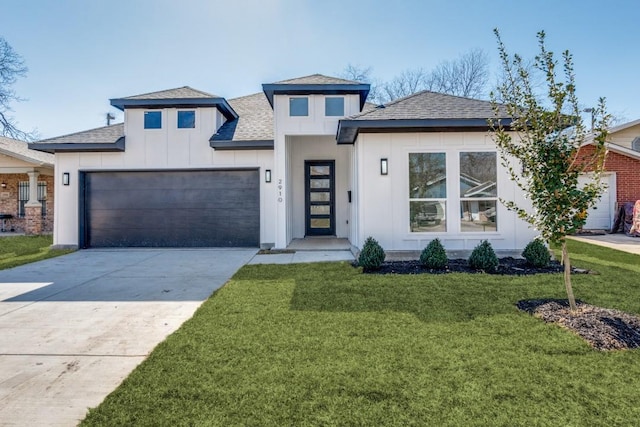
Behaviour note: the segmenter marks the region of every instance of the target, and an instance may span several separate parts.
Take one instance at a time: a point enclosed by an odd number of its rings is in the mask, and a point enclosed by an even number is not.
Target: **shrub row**
[[[490,272],[495,271],[499,264],[499,261],[490,243],[486,239],[477,246],[473,250],[468,260],[469,265],[475,269]],[[365,242],[358,258],[358,265],[367,270],[374,270],[379,268],[385,260],[385,252],[379,243],[372,237],[368,237]],[[446,252],[440,240],[436,238],[429,243],[420,254],[420,261],[423,266],[430,269],[445,269],[448,264],[448,260]],[[550,255],[546,246],[543,241],[539,239],[535,239],[528,244],[522,253],[523,258],[531,265],[535,267],[546,267],[550,261]]]

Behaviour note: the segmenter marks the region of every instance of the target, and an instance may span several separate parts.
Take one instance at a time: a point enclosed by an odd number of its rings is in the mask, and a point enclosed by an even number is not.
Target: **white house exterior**
[[[486,121],[494,115],[489,102],[424,92],[378,107],[365,103],[370,85],[318,75],[263,85],[263,93],[228,100],[187,87],[111,100],[111,104],[124,111],[124,123],[33,143],[31,148],[56,154],[54,246],[65,247],[144,246],[240,246],[285,248],[295,239],[331,236],[347,239],[358,248],[369,235],[375,237],[386,250],[418,250],[438,236],[448,250],[471,249],[486,238],[498,250],[521,250],[537,233],[501,205],[497,198],[524,201],[500,164]]]

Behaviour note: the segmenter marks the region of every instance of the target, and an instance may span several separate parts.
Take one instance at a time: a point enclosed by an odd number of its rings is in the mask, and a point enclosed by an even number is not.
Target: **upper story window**
[[[144,111],[144,129],[160,129],[162,126],[162,115],[161,111]]]
[[[344,116],[344,97],[325,97],[325,116]]]
[[[308,97],[296,97],[289,99],[290,108],[289,115],[293,117],[296,116],[309,116],[308,109]]]
[[[177,128],[195,128],[195,110],[190,110],[186,111],[177,111]]]
[[[640,151],[640,137],[636,137],[632,142],[632,144],[631,148],[635,151]]]

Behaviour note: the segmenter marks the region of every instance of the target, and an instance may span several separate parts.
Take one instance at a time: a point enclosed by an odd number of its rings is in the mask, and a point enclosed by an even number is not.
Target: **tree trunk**
[[[574,312],[577,310],[575,299],[572,288],[571,281],[571,269],[569,256],[567,246],[566,240],[563,240],[562,245],[562,256],[564,267],[564,278],[565,286],[571,311]]]

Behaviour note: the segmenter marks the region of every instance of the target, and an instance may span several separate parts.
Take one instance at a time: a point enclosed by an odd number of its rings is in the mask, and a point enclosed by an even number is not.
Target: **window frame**
[[[344,117],[345,115],[345,98],[342,96],[326,96],[324,100],[325,100],[325,117]],[[329,108],[336,108],[334,107],[336,106],[330,107],[329,102],[330,101],[341,101],[340,110],[341,110],[339,114],[330,114]]]
[[[176,119],[177,121],[176,125],[178,129],[194,129],[196,126],[196,110],[178,110],[176,115]],[[184,114],[188,114],[192,115],[192,120],[191,118],[189,122],[181,122],[181,115],[186,115]],[[191,124],[191,126],[181,126],[181,124]]]
[[[162,111],[158,110],[146,110],[143,114],[143,128],[146,130],[153,130],[162,129]],[[155,117],[157,114],[158,118],[157,126],[151,126],[155,124],[155,119],[151,119],[152,114]],[[149,116],[149,120],[147,119]]]
[[[457,157],[458,163],[458,175],[457,179],[459,192],[458,197],[458,204],[460,211],[459,225],[461,234],[474,233],[496,233],[499,231],[498,210],[499,205],[498,176],[498,155],[497,151],[489,150],[460,150]],[[484,153],[493,154],[495,163],[495,196],[463,197],[462,191],[460,187],[462,178],[462,156],[467,153],[473,153],[477,154]],[[469,203],[471,202],[478,202],[479,206],[483,203],[489,202],[493,204],[493,214],[494,220],[487,222],[495,224],[488,230],[486,230],[486,225],[483,225],[483,230],[477,229],[473,230],[465,229],[464,225],[466,221],[463,221],[464,215],[464,203]],[[478,216],[481,211],[478,207]],[[480,222],[481,225],[488,221]],[[491,208],[482,210],[485,212]],[[469,222],[474,223],[473,219]]]
[[[289,117],[308,117],[309,115],[309,97],[302,97],[297,96],[293,97],[289,97]],[[300,106],[296,107],[294,105],[297,101],[301,101],[304,100],[306,104],[304,114],[299,114],[296,110],[295,112],[295,108],[301,108],[299,107]]]
[[[407,157],[408,173],[408,205],[409,233],[413,235],[418,234],[426,234],[430,235],[438,233],[446,233],[451,231],[447,220],[448,216],[448,207],[450,200],[448,185],[449,178],[447,173],[448,169],[448,157],[449,153],[445,151],[417,151],[415,152],[409,152]],[[444,197],[411,197],[411,155],[423,155],[425,154],[431,155],[436,154],[443,155],[444,179]],[[432,203],[436,208],[436,218],[425,217],[424,221],[428,224],[432,223],[438,229],[430,230],[414,230],[414,219],[411,215],[412,209],[412,203],[419,203],[417,202],[428,203]],[[438,212],[437,205],[441,206],[442,213]],[[416,229],[420,225],[416,223]]]
[[[18,199],[17,218],[26,218],[26,211],[25,206],[29,199],[30,189],[30,181],[18,181]],[[37,197],[42,206],[41,209],[41,216],[46,218],[47,214],[46,204],[47,196],[47,185],[46,181],[38,181],[37,184],[38,188],[37,193]]]

